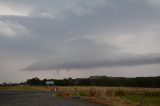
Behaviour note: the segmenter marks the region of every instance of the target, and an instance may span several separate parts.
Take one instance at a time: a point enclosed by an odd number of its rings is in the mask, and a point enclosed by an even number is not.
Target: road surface
[[[67,98],[53,96],[50,92],[42,91],[14,91],[4,90],[0,90],[0,106],[102,106],[102,105],[91,103],[81,100],[65,99]]]

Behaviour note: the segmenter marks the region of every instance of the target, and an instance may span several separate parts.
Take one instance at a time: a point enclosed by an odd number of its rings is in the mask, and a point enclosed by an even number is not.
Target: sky
[[[46,78],[50,78],[59,79],[71,77],[73,78],[88,77],[94,75],[102,75],[120,77],[129,77],[152,76],[160,76],[160,0],[0,0],[0,83],[7,82],[22,82],[29,78],[38,77],[41,79]]]

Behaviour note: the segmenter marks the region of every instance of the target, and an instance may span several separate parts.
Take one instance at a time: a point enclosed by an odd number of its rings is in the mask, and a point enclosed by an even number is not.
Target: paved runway
[[[66,99],[67,98],[53,96],[50,92],[42,91],[12,91],[4,90],[0,90],[0,106],[102,106],[97,104],[87,102],[82,100],[80,100]]]

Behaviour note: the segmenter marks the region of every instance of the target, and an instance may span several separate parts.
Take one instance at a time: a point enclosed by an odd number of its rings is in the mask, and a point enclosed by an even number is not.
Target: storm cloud
[[[91,74],[93,69],[99,71],[99,68],[106,68],[106,70],[111,67],[126,67],[131,68],[140,66],[159,65],[160,63],[160,35],[159,37],[160,31],[160,4],[159,0],[83,0],[20,0],[0,0],[0,63],[2,63],[0,69],[7,76],[11,76],[6,73],[14,72],[21,73],[22,77],[26,75],[24,73],[33,71],[40,72],[48,70],[79,70],[79,74],[84,70],[88,70]]]
[[[84,60],[80,61],[74,61],[70,62],[70,60],[65,62],[57,62],[56,60],[54,61],[49,60],[45,61],[44,60],[36,63],[32,64],[24,69],[25,70],[33,70],[31,71],[38,70],[59,70],[57,71],[62,70],[68,70],[68,71],[72,69],[85,69],[92,68],[105,67],[109,67],[126,66],[135,66],[139,65],[156,64],[160,64],[160,57],[147,55],[146,56],[142,55],[144,56],[135,56],[128,58],[112,59],[114,60],[108,59],[104,59],[100,61],[95,60],[94,62],[91,58],[92,61],[88,61]]]

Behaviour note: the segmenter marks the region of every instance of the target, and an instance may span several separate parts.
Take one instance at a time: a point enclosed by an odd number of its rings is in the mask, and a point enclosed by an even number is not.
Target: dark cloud
[[[73,69],[79,69],[79,70],[92,68],[109,67],[115,67],[119,66],[124,67],[143,65],[154,64],[159,64],[160,58],[159,40],[160,26],[159,2],[155,0],[154,1],[144,0],[139,1],[139,0],[83,0],[35,0],[14,0],[14,2],[9,0],[0,0],[0,8],[1,6],[0,15],[0,60],[5,58],[14,60],[10,57],[16,57],[21,63],[27,58],[29,62],[23,64],[25,70],[59,70],[64,69],[68,70]],[[10,64],[6,62],[6,66]],[[14,69],[16,70],[19,65]]]
[[[80,69],[88,69],[92,68],[107,67],[111,67],[128,66],[135,66],[140,65],[155,64],[159,64],[160,62],[160,56],[148,55],[141,55],[133,56],[132,54],[132,57],[128,56],[130,57],[126,57],[124,58],[120,57],[115,59],[110,58],[105,60],[106,59],[101,59],[99,62],[98,60],[92,61],[93,59],[88,60],[82,59],[84,60],[75,61],[69,60],[66,62],[62,62],[62,61],[60,62],[56,60],[46,60],[35,63],[32,64],[23,69],[24,70],[30,70],[34,71],[39,70],[63,70]]]

